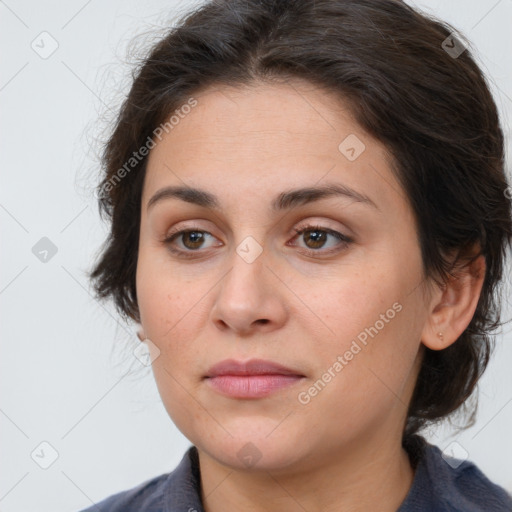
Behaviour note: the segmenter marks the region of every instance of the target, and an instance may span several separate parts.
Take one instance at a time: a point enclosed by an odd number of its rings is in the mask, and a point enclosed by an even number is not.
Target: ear
[[[141,325],[139,323],[139,328],[137,331],[137,336],[142,343],[146,338],[146,336],[143,330]]]
[[[441,350],[446,348],[456,341],[470,323],[476,309],[485,277],[486,268],[484,255],[480,255],[473,260],[454,269],[453,276],[449,278],[442,288],[437,287],[431,298],[429,306],[430,313],[422,333],[422,343],[427,347],[433,350]]]

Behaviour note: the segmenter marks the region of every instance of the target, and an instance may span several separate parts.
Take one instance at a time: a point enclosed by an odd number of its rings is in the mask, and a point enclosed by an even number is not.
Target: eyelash
[[[163,243],[168,246],[168,250],[172,253],[185,258],[194,258],[196,253],[200,251],[174,249],[171,244],[174,240],[187,233],[196,232],[212,235],[210,233],[197,227],[193,227],[178,231],[172,233],[163,240]],[[304,227],[295,229],[293,230],[296,234],[295,239],[304,233],[310,231],[318,231],[326,233],[332,236],[343,243],[339,244],[344,248],[348,247],[355,240],[337,231],[317,225],[308,225]],[[328,255],[334,252],[338,252],[342,249],[331,249],[326,251],[309,249],[301,249],[307,256],[315,256],[322,252]]]

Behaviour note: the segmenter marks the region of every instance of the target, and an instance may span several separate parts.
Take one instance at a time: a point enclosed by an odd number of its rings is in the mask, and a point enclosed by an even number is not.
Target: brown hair
[[[135,280],[140,219],[141,196],[147,158],[140,158],[126,171],[126,162],[155,136],[155,128],[190,97],[206,87],[224,84],[232,86],[297,77],[326,88],[347,101],[358,123],[386,146],[395,159],[395,172],[412,206],[416,219],[425,275],[440,284],[450,276],[453,269],[445,255],[456,251],[460,262],[471,259],[470,249],[475,245],[486,258],[486,275],[475,315],[458,340],[441,352],[426,348],[407,418],[406,435],[414,433],[428,422],[443,418],[459,408],[471,394],[489,359],[492,346],[491,332],[501,325],[498,285],[501,281],[506,252],[512,238],[511,200],[504,171],[503,136],[496,107],[484,77],[462,39],[450,25],[423,14],[397,0],[217,0],[206,3],[191,12],[156,45],[135,72],[133,84],[102,155],[104,177],[98,188],[100,211],[111,221],[111,233],[91,274],[98,298],[112,297],[120,314],[139,322]],[[112,181],[124,167],[123,179]]]

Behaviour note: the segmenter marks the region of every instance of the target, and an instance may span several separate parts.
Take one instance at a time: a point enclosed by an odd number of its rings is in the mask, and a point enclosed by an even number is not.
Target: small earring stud
[[[442,332],[438,332],[437,335],[441,340],[442,341],[444,341],[444,336]]]

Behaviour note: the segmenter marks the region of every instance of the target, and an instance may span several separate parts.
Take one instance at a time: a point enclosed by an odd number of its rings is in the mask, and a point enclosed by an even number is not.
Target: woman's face
[[[195,446],[219,462],[240,469],[254,464],[265,469],[301,468],[370,446],[381,446],[390,439],[399,439],[418,368],[418,352],[429,311],[423,291],[422,263],[413,215],[405,194],[392,173],[386,149],[362,130],[339,99],[304,82],[296,81],[287,84],[211,89],[193,97],[198,101],[150,151],[143,192],[137,277],[137,296],[144,334],[158,349],[153,369],[160,395],[173,422]],[[292,375],[212,377],[211,366],[228,359],[244,363],[255,358],[270,361],[291,369]],[[187,194],[157,194],[167,187],[199,188],[205,195]],[[205,198],[215,197],[215,206]],[[184,229],[192,232],[173,236]]]

